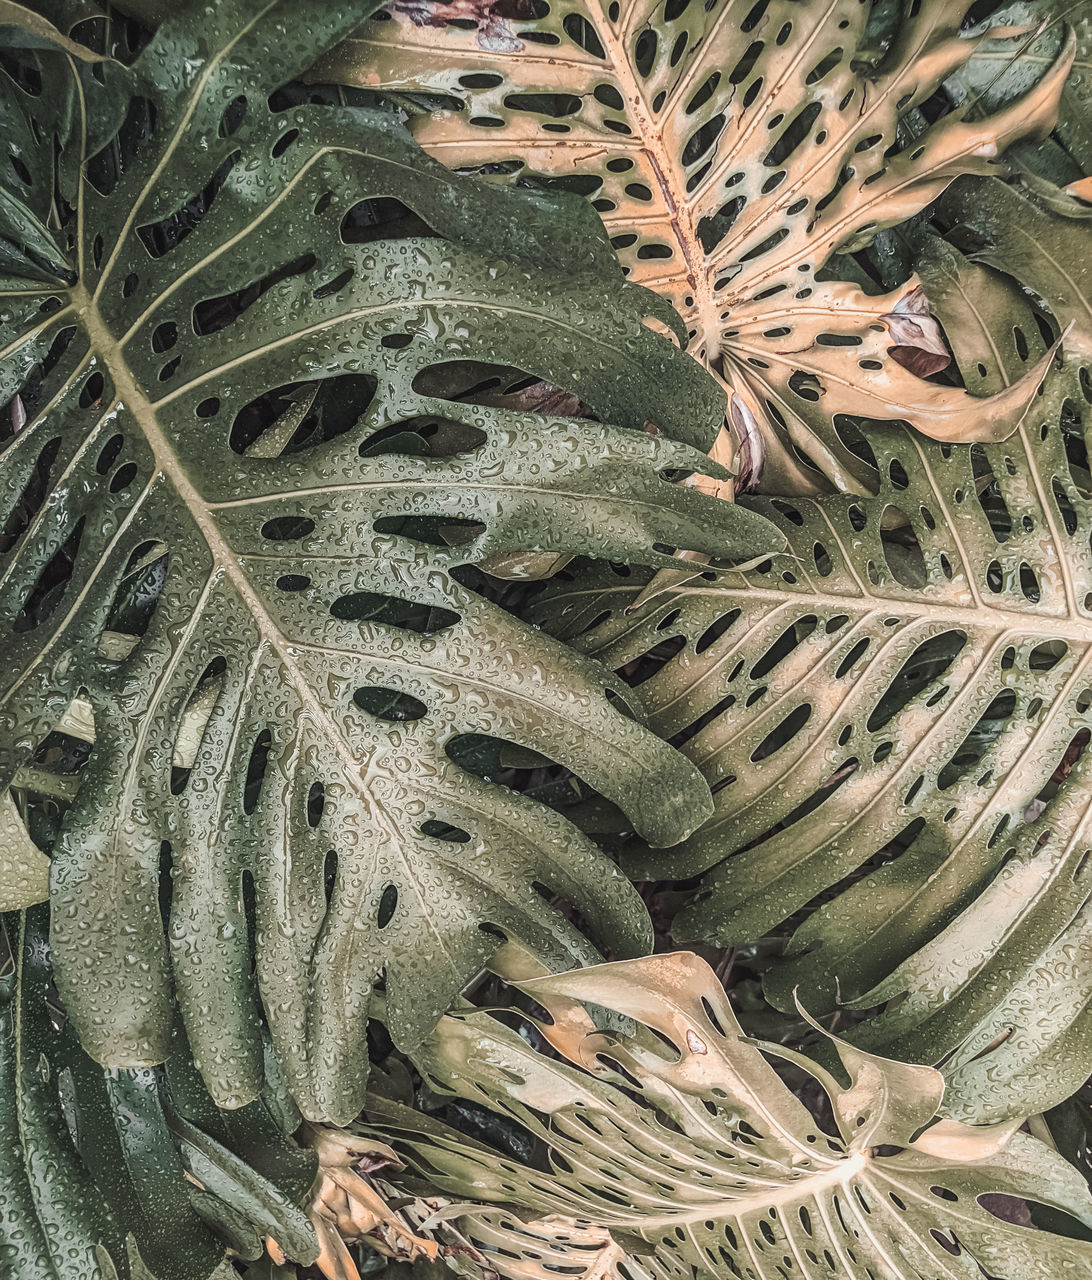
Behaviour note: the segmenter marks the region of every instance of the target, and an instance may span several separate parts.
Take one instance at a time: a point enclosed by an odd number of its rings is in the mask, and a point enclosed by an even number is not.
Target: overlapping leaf
[[[934,356],[944,349],[931,319],[914,313],[916,280],[880,298],[818,275],[832,253],[864,244],[877,231],[919,212],[958,174],[995,172],[1007,144],[1047,132],[1073,55],[1068,39],[1034,82],[992,114],[963,110],[936,118],[918,110],[977,47],[959,31],[966,6],[937,0],[900,7],[889,46],[876,48],[867,4],[849,0],[800,5],[783,0],[649,0],[621,5],[593,0],[549,0],[508,8],[469,2],[429,5],[397,0],[320,65],[317,74],[398,91],[432,91],[444,105],[411,121],[421,143],[449,165],[534,175],[593,197],[630,276],[668,298],[688,324],[692,352],[720,375],[731,396],[729,418],[751,478],[764,468],[769,492],[815,491],[816,485],[866,493],[875,477],[833,429],[836,415],[906,420],[935,439],[974,441],[1004,439],[1026,408],[1042,369],[984,402],[912,372],[919,342]]]
[[[776,1004],[791,1011],[794,987],[810,1011],[892,1004],[854,1033],[858,1042],[914,1062],[945,1061],[952,1113],[991,1119],[1028,1114],[1066,1098],[1087,1075],[1090,1043],[1092,835],[1087,744],[1092,730],[1092,487],[1088,466],[1088,313],[1081,295],[1058,285],[1058,274],[1083,271],[1092,221],[1048,214],[1001,185],[973,183],[953,195],[944,214],[981,259],[1009,266],[1047,299],[1067,330],[1067,354],[1027,423],[1006,444],[965,449],[933,445],[896,428],[872,430],[865,445],[882,479],[878,497],[757,502],[788,534],[791,552],[736,580],[700,578],[642,602],[646,574],[620,580],[607,570],[556,591],[538,616],[637,683],[655,728],[698,763],[714,791],[716,815],[670,858],[634,849],[626,866],[633,876],[703,877],[700,892],[675,922],[676,935],[726,944],[754,939],[808,907],[767,985]],[[1052,334],[1015,281],[936,240],[922,245],[921,274],[955,344],[968,385],[988,389],[1016,379]]]
[[[512,1118],[544,1145],[549,1163],[546,1170],[525,1167],[397,1105],[376,1100],[369,1113],[414,1169],[456,1204],[441,1213],[480,1254],[459,1268],[476,1276],[492,1270],[506,1277],[548,1277],[562,1265],[577,1275],[654,1278],[711,1276],[913,1280],[984,1273],[1018,1280],[1078,1273],[1092,1263],[1092,1244],[992,1218],[979,1199],[992,1193],[1027,1198],[1088,1222],[1092,1205],[1085,1182],[1050,1147],[1007,1126],[991,1129],[934,1121],[944,1082],[934,1069],[891,1062],[837,1043],[846,1085],[801,1058],[829,1095],[839,1137],[829,1137],[743,1033],[711,968],[686,952],[537,978],[517,985],[551,1016],[540,1030],[565,1061],[535,1050],[519,1035],[482,1012],[445,1017],[420,1059],[431,1085]],[[584,1007],[594,1005],[633,1020],[631,1033],[600,1031]],[[475,1210],[463,1200],[513,1206],[517,1213]]]
[[[168,1070],[105,1071],[83,1053],[57,1007],[51,984],[45,910],[6,916],[15,967],[0,980],[0,1269],[17,1280],[137,1280],[229,1280],[237,1274],[224,1257],[227,1247],[240,1257],[258,1258],[263,1234],[275,1233],[301,1262],[314,1258],[318,1246],[301,1205],[313,1178],[317,1161],[283,1134],[266,1097],[229,1116],[219,1116],[196,1076],[181,1037],[175,1040]]]
[[[1051,136],[1037,146],[1018,145],[1011,158],[1020,170],[1051,179],[1062,187],[1092,176],[1092,16],[1086,3],[1063,0],[1019,0],[996,10],[983,25],[985,37],[956,76],[976,110],[991,111],[1028,90],[1052,63],[1072,30],[1075,48],[1074,62],[1061,94],[1058,123]]]
[[[667,563],[674,547],[754,553],[771,536],[758,517],[668,483],[660,474],[697,469],[710,442],[720,411],[716,386],[643,321],[663,308],[623,281],[594,215],[578,202],[467,184],[422,154],[388,113],[305,101],[281,88],[366,14],[370,5],[226,1],[165,23],[130,68],[109,58],[74,59],[58,38],[20,37],[0,76],[7,153],[0,217],[4,439],[0,779],[33,827],[50,767],[63,805],[51,862],[51,936],[59,991],[86,1048],[101,1062],[133,1068],[165,1057],[176,994],[198,1065],[218,1104],[237,1107],[262,1088],[261,1007],[295,1095],[311,1116],[349,1117],[358,1109],[367,1061],[364,1037],[373,981],[384,970],[392,1031],[403,1045],[417,1041],[507,931],[559,964],[591,955],[590,944],[549,901],[557,893],[578,905],[594,938],[629,953],[644,947],[645,912],[622,876],[562,818],[456,765],[457,738],[473,733],[533,746],[613,796],[654,843],[679,840],[708,807],[697,773],[637,724],[625,686],[460,585],[453,570],[491,553],[552,552]],[[567,389],[611,426],[492,405],[489,393],[534,377]],[[159,910],[169,898],[169,953]]]

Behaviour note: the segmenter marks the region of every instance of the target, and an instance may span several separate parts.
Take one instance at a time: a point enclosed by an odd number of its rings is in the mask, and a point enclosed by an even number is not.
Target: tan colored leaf
[[[767,434],[764,483],[773,492],[868,491],[876,478],[839,438],[833,423],[838,413],[907,421],[935,439],[993,441],[1012,433],[1034,395],[1041,368],[999,402],[985,401],[919,376],[937,368],[944,344],[921,312],[914,342],[890,333],[890,315],[904,331],[915,280],[898,296],[874,300],[848,284],[818,281],[817,274],[834,252],[863,246],[875,232],[917,213],[960,174],[998,172],[999,156],[1013,141],[1041,137],[1050,129],[1073,54],[1071,39],[1026,90],[981,119],[957,111],[928,124],[914,110],[979,47],[959,29],[966,5],[927,0],[902,17],[894,45],[880,58],[869,48],[868,7],[848,0],[819,3],[647,0],[621,5],[600,0],[561,0],[548,6],[425,5],[397,0],[323,62],[315,74],[388,90],[427,91],[459,103],[419,114],[410,122],[423,146],[450,165],[534,177],[593,198],[629,275],[669,299],[686,323],[692,352],[706,363]],[[730,420],[739,444],[739,411]]]
[[[875,427],[857,444],[881,477],[878,496],[748,500],[780,523],[792,546],[749,573],[656,586],[656,578],[596,571],[543,595],[532,610],[536,622],[603,660],[636,685],[655,729],[697,763],[714,792],[715,816],[667,859],[629,840],[621,861],[633,879],[701,877],[700,887],[672,922],[674,937],[725,946],[764,936],[795,916],[789,942],[766,976],[767,995],[790,1012],[796,987],[805,1009],[818,1015],[848,1004],[874,1013],[848,1034],[855,1044],[912,1062],[945,1061],[947,1113],[957,1118],[1000,1123],[1062,1101],[1087,1077],[1092,1045],[1092,811],[1089,806],[1092,728],[1092,495],[1084,298],[1066,282],[1084,273],[1087,220],[1021,209],[1026,202],[978,181],[946,205],[975,236],[976,258],[1010,264],[1031,281],[1050,313],[1007,276],[935,240],[920,244],[921,274],[968,386],[1004,396],[1049,351],[1051,330],[1067,324],[1075,341],[1013,438],[964,450],[931,443],[903,429]]]
[[[300,1135],[319,1154],[319,1176],[312,1198],[311,1217],[321,1248],[315,1265],[328,1280],[359,1280],[359,1272],[344,1240],[367,1239],[370,1246],[391,1259],[411,1261],[421,1257],[435,1259],[439,1253],[436,1242],[417,1235],[401,1213],[390,1206],[369,1175],[380,1169],[400,1163],[397,1154],[388,1146],[373,1139],[328,1126],[305,1124]],[[276,1241],[268,1240],[266,1249],[275,1263],[283,1263],[284,1255]]]
[[[539,1026],[566,1060],[535,1051],[525,1039],[483,1012],[446,1016],[418,1062],[431,1088],[486,1106],[538,1138],[548,1154],[548,1170],[524,1166],[408,1109],[376,1098],[368,1108],[376,1131],[394,1143],[413,1172],[448,1197],[510,1206],[503,1216],[465,1205],[463,1216],[448,1219],[499,1276],[514,1280],[555,1274],[669,1280],[692,1276],[813,1280],[950,1280],[984,1273],[1019,1280],[1078,1274],[1092,1263],[1092,1243],[1004,1222],[983,1205],[995,1193],[1044,1203],[1092,1223],[1092,1199],[1083,1180],[1055,1151],[1028,1135],[988,1133],[976,1146],[974,1130],[945,1128],[949,1151],[937,1151],[907,1130],[932,1122],[939,1097],[939,1074],[854,1051],[853,1083],[845,1090],[812,1064],[839,1117],[840,1137],[827,1136],[766,1060],[761,1047],[745,1038],[713,969],[692,953],[678,952],[533,979],[518,984],[555,1023]],[[600,1266],[588,1265],[586,1235],[568,1250],[542,1229],[569,1222],[600,1232]],[[593,1020],[597,1008],[633,1020],[633,1031],[601,1031]],[[578,1007],[587,1029],[575,1034]],[[558,1023],[574,1029],[559,1037]]]
[[[48,897],[49,859],[32,841],[9,789],[0,793],[0,911],[19,910],[43,901]]]

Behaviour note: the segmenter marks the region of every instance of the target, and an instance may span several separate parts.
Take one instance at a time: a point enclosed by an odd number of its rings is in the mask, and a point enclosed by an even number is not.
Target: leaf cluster
[[[1090,1264],[1089,1138],[1092,714],[1092,288],[1088,13],[1059,2],[606,0],[265,0],[94,8],[76,0],[0,4],[0,625],[0,899],[7,950],[0,972],[0,1270],[24,1280],[292,1280],[300,1263],[337,1280],[374,1268],[530,1278],[1055,1277]]]

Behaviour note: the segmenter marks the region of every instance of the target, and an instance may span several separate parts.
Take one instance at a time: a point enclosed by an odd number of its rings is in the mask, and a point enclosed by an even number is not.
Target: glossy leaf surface
[[[673,547],[749,555],[779,539],[758,517],[667,482],[660,473],[700,469],[719,414],[717,387],[644,321],[663,306],[623,280],[593,213],[579,202],[473,185],[424,156],[388,112],[308,101],[284,86],[365,15],[370,5],[225,2],[166,21],[133,61],[73,58],[61,38],[26,38],[14,69],[0,76],[5,136],[13,156],[0,205],[0,302],[4,308],[3,391],[12,418],[0,459],[5,525],[0,613],[8,634],[0,696],[0,781],[23,806],[39,789],[38,766],[83,744],[51,854],[51,936],[59,991],[87,1050],[106,1064],[137,1068],[165,1058],[176,996],[201,1073],[220,1105],[241,1106],[262,1089],[261,1009],[293,1091],[309,1115],[348,1118],[359,1108],[367,1062],[364,1037],[373,981],[384,971],[392,1030],[401,1044],[416,1043],[508,932],[562,964],[595,952],[548,900],[556,894],[579,903],[595,939],[631,955],[645,946],[645,911],[622,876],[562,818],[457,766],[448,748],[467,733],[538,749],[616,799],[655,844],[679,840],[708,810],[701,778],[641,726],[623,685],[460,585],[452,570],[493,553],[552,552],[667,563]],[[488,395],[534,378],[566,387],[606,423],[493,406]],[[160,891],[170,898],[169,948],[159,914]]]

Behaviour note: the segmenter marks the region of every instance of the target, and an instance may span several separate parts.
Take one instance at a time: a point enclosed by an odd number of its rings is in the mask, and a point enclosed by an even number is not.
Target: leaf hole
[[[398,900],[398,891],[396,885],[388,884],[384,889],[378,906],[376,922],[379,929],[384,929],[389,925],[396,911]]]
[[[955,753],[940,772],[937,782],[938,791],[946,790],[977,766],[991,746],[1002,734],[1016,707],[1016,696],[1014,690],[1006,688],[996,694]]]
[[[435,232],[417,215],[399,200],[388,197],[379,197],[360,201],[353,205],[344,216],[339,227],[340,238],[346,245],[356,245],[410,238],[427,238],[435,236]],[[471,123],[478,122],[476,117]]]
[[[1019,581],[1021,592],[1030,603],[1039,603],[1041,599],[1041,588],[1037,575],[1027,562],[1022,562],[1019,571]]]
[[[79,406],[85,409],[97,406],[101,400],[105,386],[103,373],[96,371],[90,375],[82,387],[79,398]]]
[[[353,702],[362,710],[379,719],[394,723],[418,721],[429,713],[426,704],[414,696],[399,690],[380,686],[366,686],[357,689],[353,695]]]
[[[98,649],[99,656],[115,661],[121,661],[132,653],[141,637],[146,634],[165,588],[170,557],[164,544],[157,541],[148,541],[140,544],[130,555],[116,592],[100,637]]]
[[[818,100],[805,105],[793,118],[781,133],[763,159],[763,164],[769,167],[778,167],[785,164],[794,151],[805,141],[821,111],[823,105]]]
[[[929,577],[924,555],[908,515],[900,508],[889,504],[883,510],[880,522],[881,543],[885,559],[894,579],[907,589],[921,589],[927,585]]]
[[[217,657],[208,664],[194,686],[178,719],[178,727],[173,746],[170,788],[171,794],[178,795],[185,791],[206,733],[208,724],[224,687],[226,668],[224,657]]]
[[[686,636],[677,635],[658,642],[644,654],[632,660],[619,669],[618,674],[631,688],[644,683],[655,675],[686,646]]]
[[[731,708],[738,701],[734,695],[728,694],[721,699],[695,720],[676,733],[668,740],[670,745],[676,748],[680,748],[698,735],[701,731],[715,720],[725,711]]]
[[[257,807],[268,768],[268,762],[273,740],[271,730],[263,729],[256,738],[249,759],[244,783],[242,807],[245,814],[250,815],[254,813]]]
[[[752,763],[757,763],[768,758],[788,744],[806,725],[811,717],[813,708],[810,704],[805,703],[791,711],[767,736],[752,754],[750,758]]]
[[[206,217],[240,157],[237,150],[223,161],[202,189],[165,218],[137,227],[137,234],[151,258],[157,259],[177,248]]]
[[[85,517],[81,517],[71,528],[53,554],[42,568],[33,586],[24,598],[22,605],[14,619],[12,629],[17,634],[25,633],[45,623],[57,608],[66,592],[73,573],[85,525]]]
[[[695,653],[703,653],[721,638],[741,615],[741,610],[737,608],[729,611],[721,615],[704,630],[696,642],[694,648]]]
[[[239,129],[245,117],[247,109],[247,98],[243,95],[238,95],[227,106],[222,113],[218,128],[218,135],[222,138],[230,137]]]
[[[968,641],[966,633],[952,629],[931,637],[915,649],[876,704],[866,723],[867,732],[873,733],[884,727],[927,687],[936,683],[941,675],[947,672]]]
[[[325,809],[326,801],[326,793],[324,784],[320,781],[314,781],[309,789],[306,805],[307,823],[310,828],[314,829],[319,826]]]
[[[973,445],[970,452],[975,479],[974,493],[996,541],[1001,544],[1010,538],[1012,530],[1012,517],[1003,497],[999,483],[985,451],[981,445]]]
[[[600,60],[605,59],[605,50],[595,29],[589,21],[579,14],[570,12],[563,19],[562,25],[565,32],[576,45],[591,56]]]
[[[422,823],[419,829],[423,835],[451,843],[463,844],[471,842],[471,834],[463,829],[445,822],[433,819]]]
[[[420,516],[399,516],[380,517],[373,522],[373,528],[377,533],[396,535],[429,545],[441,547],[464,546],[474,541],[487,531],[483,522],[461,517],[424,515]]]
[[[315,528],[315,522],[312,518],[296,515],[286,515],[268,520],[261,526],[261,536],[271,541],[278,542],[298,541],[313,532]]]
[[[271,150],[271,158],[276,159],[284,155],[291,146],[300,136],[298,128],[290,128],[275,142]]]
[[[446,458],[475,452],[487,442],[488,436],[478,428],[454,420],[431,416],[422,416],[389,425],[365,437],[358,450],[362,457],[393,455]]]
[[[61,443],[60,436],[46,442],[29,472],[26,482],[10,507],[9,513],[0,530],[0,553],[7,552],[15,546],[31,526],[42,508],[51,489],[53,469]],[[116,437],[119,450],[124,439],[120,435]]]
[[[252,457],[282,457],[324,444],[352,430],[370,408],[377,390],[377,380],[370,375],[342,374],[316,381],[289,383],[266,392],[250,401],[235,414],[229,436],[230,447],[237,454]]]
[[[351,268],[347,268],[337,274],[328,281],[313,290],[312,295],[315,300],[320,300],[339,294],[355,277],[355,271]]]
[[[192,312],[192,327],[197,336],[207,336],[219,332],[234,323],[267,293],[295,277],[304,275],[313,268],[317,260],[314,254],[306,253],[295,258],[262,277],[240,288],[219,296],[203,300],[194,305]],[[289,313],[292,309],[296,290],[290,287],[281,291],[281,302],[278,310],[281,315]]]
[[[787,627],[754,665],[750,672],[750,679],[757,680],[764,678],[770,671],[810,637],[819,624],[816,615],[806,615]]]
[[[330,605],[330,613],[339,620],[360,622],[365,621],[396,627],[420,634],[435,634],[461,621],[460,615],[449,609],[374,592],[357,592],[340,596]]]

